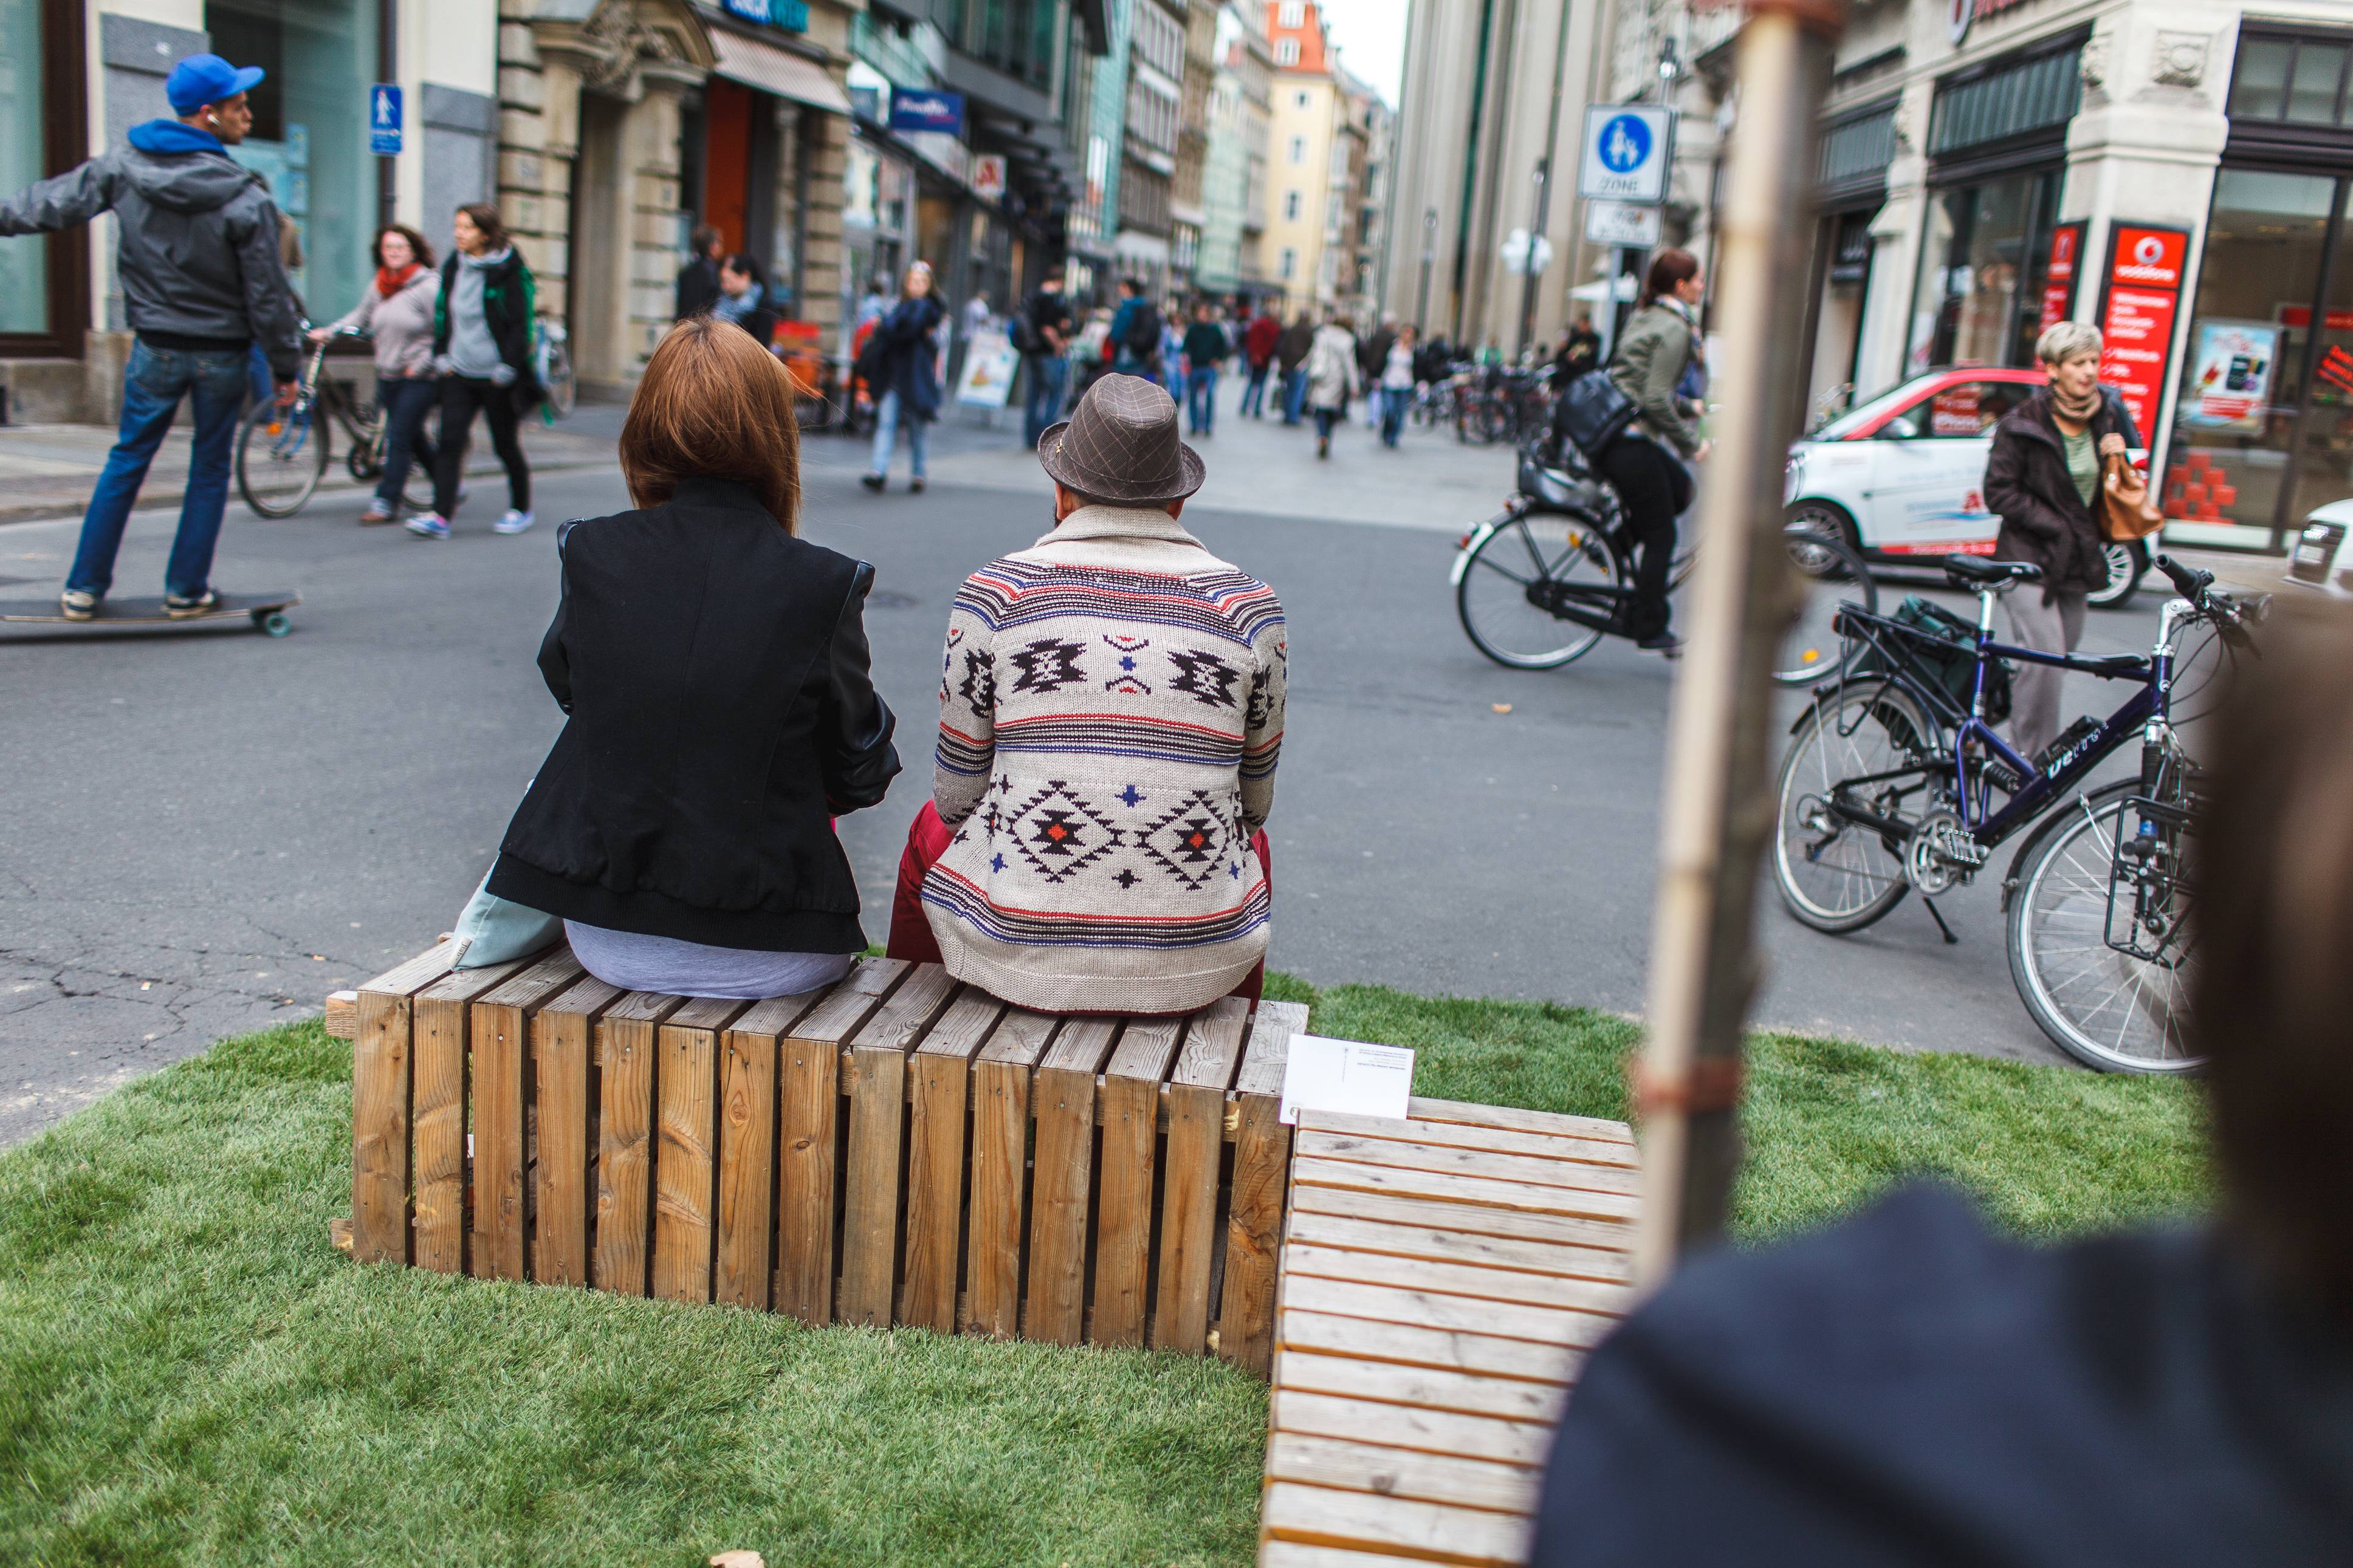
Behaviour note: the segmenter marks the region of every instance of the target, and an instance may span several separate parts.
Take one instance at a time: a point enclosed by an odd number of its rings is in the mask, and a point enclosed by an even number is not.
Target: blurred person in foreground
[[[2241,660],[2217,713],[2193,854],[2200,934],[2190,981],[2190,1045],[2211,1059],[2204,1089],[2221,1199],[2212,1218],[2033,1247],[1990,1233],[1970,1204],[1947,1191],[1915,1187],[1815,1236],[1757,1250],[1723,1248],[1694,1260],[1595,1352],[1556,1436],[1533,1560],[1535,1564],[1745,1564],[2285,1565],[2353,1561],[2353,615],[2337,605],[2300,604],[2263,629],[2263,658]]]

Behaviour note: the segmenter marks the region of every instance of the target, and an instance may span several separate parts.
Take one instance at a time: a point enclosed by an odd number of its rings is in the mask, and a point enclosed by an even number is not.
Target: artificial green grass
[[[1251,1558],[1265,1412],[1264,1387],[1215,1360],[945,1339],[913,1331],[809,1330],[774,1317],[353,1265],[328,1246],[328,1220],[348,1211],[349,1050],[312,1021],[234,1040],[115,1094],[0,1161],[0,1563],[40,1564],[691,1564],[725,1547],[755,1547],[781,1564],[1244,1564]],[[1909,1171],[1940,1172],[1971,1186],[2010,1226],[2047,1236],[2197,1205],[2206,1185],[2194,1092],[2181,1085],[1763,1036],[1753,1048],[1737,1227],[1756,1237],[1838,1214]],[[1623,1061],[1637,1027],[1611,1016],[1543,1005],[1426,999],[1360,985],[1322,991],[1273,975],[1269,994],[1312,1003],[1317,1032],[1419,1047],[1419,1093],[1610,1117],[1624,1115]]]

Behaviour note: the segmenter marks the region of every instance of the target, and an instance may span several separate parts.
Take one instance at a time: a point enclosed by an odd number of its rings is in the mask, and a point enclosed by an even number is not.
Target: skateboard
[[[285,592],[222,594],[217,605],[198,615],[175,616],[167,616],[162,596],[120,597],[101,601],[90,621],[69,620],[56,598],[0,601],[0,622],[98,628],[134,625],[198,625],[237,616],[248,617],[255,628],[273,637],[287,636],[293,626],[285,611],[301,602],[299,594]]]

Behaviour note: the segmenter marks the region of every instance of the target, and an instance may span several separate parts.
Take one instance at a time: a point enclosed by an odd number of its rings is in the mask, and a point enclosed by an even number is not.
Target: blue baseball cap
[[[262,67],[237,68],[217,54],[204,53],[188,57],[177,62],[168,76],[165,87],[166,97],[174,110],[184,115],[206,104],[217,103],[250,89],[266,77]]]

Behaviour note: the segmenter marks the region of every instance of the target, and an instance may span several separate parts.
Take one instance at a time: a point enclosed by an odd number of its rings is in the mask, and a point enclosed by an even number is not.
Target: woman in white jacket
[[[395,225],[379,229],[373,245],[378,269],[354,309],[341,319],[309,334],[314,343],[339,331],[356,330],[373,332],[378,406],[386,422],[385,464],[376,493],[359,520],[364,524],[387,523],[395,519],[412,462],[432,472],[437,452],[421,427],[426,415],[438,399],[431,366],[434,316],[440,286],[429,246],[420,234],[406,226]]]
[[[1340,314],[1316,330],[1303,367],[1308,380],[1306,402],[1314,417],[1318,437],[1317,456],[1328,458],[1333,426],[1344,418],[1347,402],[1361,390],[1357,344],[1346,316]]]

